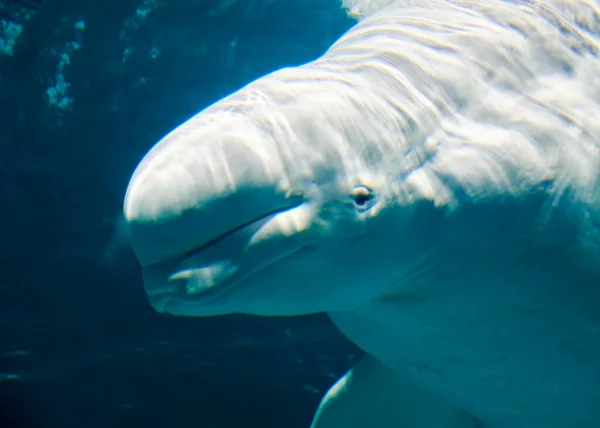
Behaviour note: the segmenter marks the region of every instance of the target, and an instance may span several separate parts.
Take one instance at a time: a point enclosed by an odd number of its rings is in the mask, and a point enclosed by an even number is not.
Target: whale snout
[[[199,123],[198,119],[193,118],[170,133],[147,154],[137,168],[128,186],[124,204],[124,213],[129,229],[132,245],[141,265],[148,265],[197,249],[231,230],[290,204],[285,191],[280,185],[284,177],[284,168],[276,150],[271,146],[267,137],[242,119],[230,118],[219,122]]]
[[[159,312],[200,315],[208,313],[224,295],[265,267],[307,246],[310,242],[313,211],[304,191],[291,188],[278,147],[269,137],[249,124],[247,119],[225,116],[219,121],[193,118],[170,133],[145,156],[131,178],[124,202],[124,213],[132,246],[141,266],[145,288],[152,306]]]

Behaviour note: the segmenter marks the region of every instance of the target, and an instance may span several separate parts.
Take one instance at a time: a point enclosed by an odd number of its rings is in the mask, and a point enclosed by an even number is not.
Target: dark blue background
[[[334,0],[164,0],[142,20],[135,14],[142,0],[46,0],[25,2],[37,11],[25,21],[16,2],[0,1],[0,13],[25,25],[12,56],[0,56],[0,427],[151,427],[192,426],[307,427],[323,391],[359,357],[359,352],[338,333],[325,316],[290,318],[221,317],[206,319],[178,318],[153,313],[146,300],[137,264],[118,227],[121,205],[128,179],[140,158],[161,136],[194,113],[251,80],[279,67],[298,64],[317,57],[352,24]],[[53,84],[61,50],[78,37],[83,47],[73,52],[63,71],[73,102],[71,111],[62,111],[49,103],[45,90]],[[74,23],[83,19],[86,30],[77,37]],[[153,45],[161,48],[155,60],[149,53]],[[128,47],[132,52],[124,62],[123,53]]]

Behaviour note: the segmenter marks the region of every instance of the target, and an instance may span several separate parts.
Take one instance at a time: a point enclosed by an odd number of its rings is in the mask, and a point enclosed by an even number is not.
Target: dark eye
[[[353,200],[355,205],[359,208],[363,209],[367,207],[369,202],[375,197],[372,190],[364,186],[358,186],[353,189],[351,193],[351,197]]]

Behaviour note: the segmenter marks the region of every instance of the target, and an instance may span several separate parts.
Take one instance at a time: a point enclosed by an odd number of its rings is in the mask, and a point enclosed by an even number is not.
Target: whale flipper
[[[333,385],[322,399],[312,424],[310,428],[365,428],[369,427],[388,428],[473,428],[480,427],[476,419],[461,409],[399,374],[372,356],[367,355],[354,368],[349,371]]]

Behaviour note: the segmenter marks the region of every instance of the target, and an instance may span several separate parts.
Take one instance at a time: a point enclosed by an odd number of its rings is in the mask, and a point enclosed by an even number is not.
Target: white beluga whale
[[[600,4],[594,0],[382,0],[346,0],[345,4],[360,21],[319,58],[299,67],[281,69],[255,81],[188,120],[161,140],[140,163],[130,182],[123,209],[150,302],[157,311],[184,316],[207,316],[223,314],[292,315],[326,312],[343,333],[369,355],[333,387],[322,401],[313,428],[407,427],[592,428],[600,427]]]

